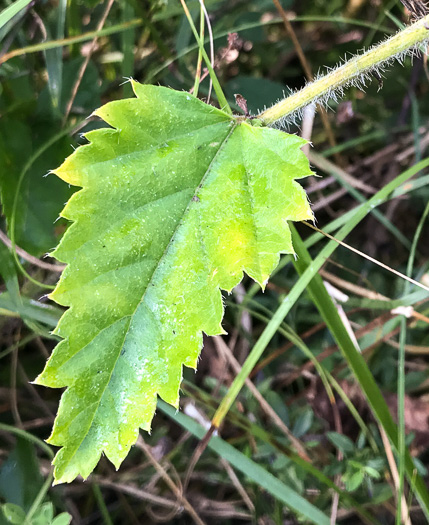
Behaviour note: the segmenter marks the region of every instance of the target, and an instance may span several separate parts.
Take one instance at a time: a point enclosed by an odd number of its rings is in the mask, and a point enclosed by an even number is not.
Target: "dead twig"
[[[189,502],[183,494],[183,489],[175,484],[167,473],[164,468],[155,458],[152,454],[149,446],[146,444],[141,436],[139,436],[138,441],[138,446],[144,453],[148,459],[165,482],[181,503],[191,516],[195,522],[199,525],[206,525],[199,517],[197,513]],[[177,508],[176,511],[177,514]]]
[[[18,255],[28,262],[43,269],[51,271],[60,272],[64,271],[65,265],[58,265],[45,262],[33,256],[20,247],[15,245],[15,250]],[[11,241],[4,232],[0,230],[0,239],[9,249],[13,249],[12,243]]]
[[[286,436],[291,442],[295,448],[299,456],[306,461],[311,461],[302,443],[292,433],[262,395],[249,378],[244,382],[260,405],[263,411]],[[216,347],[225,355],[230,365],[236,374],[240,373],[241,367],[229,348],[220,336],[215,336],[214,339]]]

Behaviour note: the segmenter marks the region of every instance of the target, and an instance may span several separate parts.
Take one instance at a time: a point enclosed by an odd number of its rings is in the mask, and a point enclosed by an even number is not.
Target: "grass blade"
[[[5,9],[0,13],[0,28],[1,28],[30,3],[33,0],[18,0]]]
[[[362,355],[356,349],[320,276],[316,274],[307,287],[310,296],[322,317],[326,323],[362,389],[373,412],[388,436],[394,448],[398,451],[399,441],[398,429],[393,420],[386,403]],[[415,465],[409,452],[404,450],[405,469],[410,483],[414,483],[414,489],[424,512],[429,518],[429,494],[423,480],[415,471]],[[292,226],[292,238],[298,257],[294,264],[298,272],[301,276],[305,274],[308,268],[312,267],[314,263],[295,229]]]
[[[48,76],[48,85],[54,112],[59,113],[60,103],[60,99],[62,88],[63,66],[63,58],[62,47],[44,51]],[[56,39],[64,39],[64,33],[66,14],[67,0],[60,0],[57,10]]]
[[[297,514],[318,525],[330,525],[329,517],[322,512],[292,489],[256,463],[219,437],[213,436],[207,446],[214,451],[227,461],[235,468],[240,471],[273,496]],[[158,402],[158,408],[186,430],[201,439],[205,436],[205,429],[191,418],[177,411],[172,407],[160,399]]]

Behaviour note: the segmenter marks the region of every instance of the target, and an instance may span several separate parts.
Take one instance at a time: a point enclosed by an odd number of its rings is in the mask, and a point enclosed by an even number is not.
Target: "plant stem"
[[[198,95],[199,86],[201,78],[201,69],[203,56],[202,55],[202,48],[200,45],[197,61],[197,65],[194,84],[193,94],[196,98]],[[202,6],[200,8],[200,38],[201,42],[204,42],[204,22],[205,24],[204,16],[204,12]]]
[[[324,76],[308,84],[301,90],[291,95],[267,110],[261,113],[258,118],[262,120],[265,125],[271,124],[302,108],[311,103],[330,98],[334,91],[350,85],[353,81],[379,67],[385,65],[396,57],[400,58],[402,54],[420,43],[429,40],[429,15],[399,32],[397,34],[359,56],[355,57],[343,65]]]
[[[27,513],[25,518],[24,525],[30,525],[34,523],[32,519],[35,514],[42,503],[48,491],[52,484],[53,478],[53,474],[51,471],[40,489],[36,497]]]
[[[41,146],[28,160],[21,171],[18,178],[12,207],[12,211],[10,220],[9,233],[11,244],[11,251],[16,264],[23,275],[31,282],[39,287],[53,290],[55,287],[39,281],[33,278],[24,268],[19,259],[16,248],[16,219],[19,201],[19,197],[23,181],[25,176],[35,161],[60,139],[69,134],[71,131],[76,129],[76,122],[74,124],[60,131],[54,135]]]
[[[190,25],[192,31],[200,49],[204,59],[211,78],[216,95],[221,109],[227,113],[232,115],[232,111],[229,105],[223,92],[214,70],[212,66],[209,58],[204,48],[204,42],[200,38],[186,4],[185,0],[180,0],[183,9]]]
[[[43,441],[26,431],[7,424],[0,423],[0,431],[11,433],[17,436],[27,440],[37,445],[42,449],[43,449],[50,459],[53,459],[54,455],[52,448]]]

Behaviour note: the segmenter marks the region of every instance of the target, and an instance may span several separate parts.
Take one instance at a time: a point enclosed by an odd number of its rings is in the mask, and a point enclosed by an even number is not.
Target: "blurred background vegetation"
[[[250,378],[263,398],[245,388],[223,424],[220,443],[205,451],[194,466],[191,460],[197,444],[191,421],[208,423],[235,375],[234,358],[241,364],[298,275],[286,259],[262,294],[248,278],[225,300],[228,305],[224,324],[229,336],[205,341],[198,372],[186,370],[181,404],[189,420],[160,407],[150,436],[143,433],[118,472],[104,458],[86,483],[78,480],[69,485],[52,487],[51,460],[54,451],[42,441],[49,435],[61,392],[32,386],[57,340],[51,333],[62,311],[45,296],[63,268],[47,256],[69,225],[57,217],[73,190],[50,173],[84,140],[81,134],[103,124],[89,115],[104,102],[133,96],[127,78],[189,91],[194,83],[198,50],[179,0],[134,1],[32,0],[0,27],[0,183],[1,189],[0,308],[0,523],[75,524],[206,523],[288,524],[306,522],[297,509],[291,510],[270,484],[275,477],[289,497],[302,497],[335,523],[394,523],[397,512],[395,468],[390,448],[324,322],[306,294],[296,303]],[[306,73],[314,75],[387,37],[409,21],[409,14],[398,0],[281,0],[205,0],[214,36],[216,71],[230,103],[238,111],[233,94],[245,96],[252,114],[305,84]],[[355,87],[325,115],[307,113],[302,121],[287,128],[290,133],[305,133],[312,143],[309,159],[320,178],[304,181],[320,228],[325,228],[429,154],[429,91],[427,57],[420,55],[392,67],[363,91]],[[320,271],[347,327],[354,335],[395,418],[398,408],[398,356],[404,351],[405,424],[406,440],[419,472],[427,477],[429,428],[428,419],[429,293],[411,297],[403,280],[341,246]],[[347,242],[380,261],[429,285],[428,168],[409,181],[406,193],[385,203],[354,230]],[[402,503],[404,523],[428,523],[408,488]],[[406,323],[406,342],[398,339],[402,324],[391,308],[403,305],[414,307]],[[337,387],[335,397],[328,395],[319,373]],[[198,27],[200,5],[189,0],[189,7]],[[201,84],[199,96],[204,99],[208,92],[208,77]],[[302,48],[306,61],[300,60],[293,34]],[[305,239],[312,232],[300,225],[299,230]],[[320,242],[310,250],[314,256],[320,249]],[[3,9],[13,4],[2,0]]]

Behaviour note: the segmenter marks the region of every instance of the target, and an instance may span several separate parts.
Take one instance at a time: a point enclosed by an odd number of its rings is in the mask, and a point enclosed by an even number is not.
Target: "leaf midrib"
[[[258,228],[255,222],[254,201],[254,197],[252,189],[249,181],[251,175],[246,167],[245,152],[242,146],[241,148],[242,160],[245,173],[245,179],[244,184],[245,188],[250,204],[251,212],[250,217],[251,217],[256,247],[255,254],[254,252],[253,257],[257,260],[259,275],[262,276],[262,272],[261,263],[260,253],[258,249],[259,245],[258,238]],[[240,136],[240,142],[241,144],[244,137]]]
[[[99,405],[104,394],[110,383],[123,348],[129,332],[132,321],[139,307],[145,299],[146,293],[150,285],[153,281],[154,277],[162,262],[168,253],[174,239],[185,218],[189,212],[190,208],[194,202],[192,197],[191,198],[183,214],[182,218],[178,223],[164,252],[160,258],[156,267],[155,268],[143,294],[133,313],[129,316],[130,320],[125,334],[122,343],[119,348],[111,373],[102,390],[98,400],[92,403],[97,406],[94,411],[93,416],[82,439],[69,458],[67,464],[69,464],[77,452],[87,436],[93,424]],[[213,164],[218,156],[225,146],[228,140],[237,127],[238,123],[234,123],[222,143],[218,149],[204,174],[196,189],[197,190],[201,187],[211,170]],[[100,332],[92,339],[94,340],[101,332]],[[195,191],[193,196],[197,195]],[[104,450],[103,448],[100,453]]]

